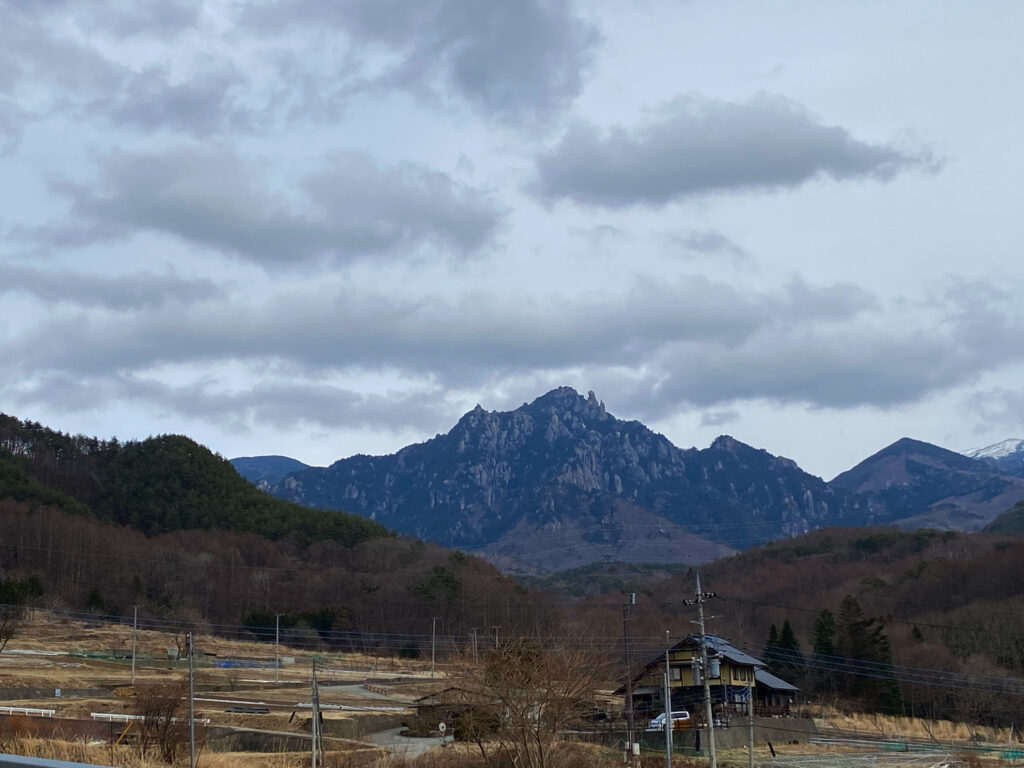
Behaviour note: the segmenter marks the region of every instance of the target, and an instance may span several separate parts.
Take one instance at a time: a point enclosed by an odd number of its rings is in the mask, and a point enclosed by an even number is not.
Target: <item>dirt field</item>
[[[54,718],[88,721],[79,726],[80,732],[95,732],[94,713],[129,716],[137,711],[136,699],[158,685],[186,680],[187,663],[169,657],[168,649],[184,650],[181,636],[140,629],[134,687],[131,683],[131,627],[90,625],[38,615],[17,633],[0,657],[0,706],[54,710]],[[197,635],[194,642],[198,653],[195,680],[196,713],[214,728],[251,729],[308,738],[313,656],[306,651],[280,646],[282,665],[275,678],[273,645]],[[355,654],[318,654],[316,658],[325,733],[332,749],[356,757],[381,756],[381,749],[358,741],[360,735],[392,728],[408,716],[410,701],[440,683],[429,681],[429,665],[395,659],[382,660]],[[286,753],[257,757],[251,752],[236,761],[230,753],[210,753],[203,759],[203,766],[288,766],[294,763]],[[6,727],[0,726],[0,741],[33,735],[32,716],[16,715],[4,720]],[[60,757],[49,750],[27,738],[23,747],[42,757]],[[98,730],[119,735],[127,723],[121,721]],[[105,763],[114,759],[106,743],[107,755],[91,757]],[[240,710],[267,710],[259,714]],[[370,679],[372,691],[363,686]]]

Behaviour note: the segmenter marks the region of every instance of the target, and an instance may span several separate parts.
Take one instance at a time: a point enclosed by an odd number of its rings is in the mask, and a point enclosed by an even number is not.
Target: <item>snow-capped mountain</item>
[[[964,456],[984,461],[996,467],[1001,471],[1008,474],[1024,477],[1024,439],[1008,439],[991,445],[962,452]]]

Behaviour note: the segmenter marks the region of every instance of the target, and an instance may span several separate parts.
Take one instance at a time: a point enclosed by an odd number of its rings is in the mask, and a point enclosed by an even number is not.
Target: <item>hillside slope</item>
[[[1024,534],[1024,500],[1016,504],[1009,510],[1005,512],[989,524],[984,530],[988,533],[1015,534]]]
[[[830,611],[833,621],[843,624],[843,605],[848,597],[855,599],[863,615],[850,620],[883,633],[892,651],[892,662],[905,668],[898,676],[907,713],[1010,725],[1024,715],[1024,655],[1021,644],[1024,601],[1024,541],[1018,537],[931,530],[908,532],[874,526],[866,529],[832,528],[760,546],[705,566],[701,574],[702,589],[715,593],[706,610],[714,615],[712,630],[760,657],[769,639],[771,625],[790,624],[806,660],[812,663],[822,611]],[[657,643],[665,628],[688,633],[695,609],[678,607],[681,596],[692,596],[696,584],[692,573],[683,573],[631,586],[640,604],[632,629],[638,638],[651,638],[650,657],[664,652]],[[611,633],[622,621],[613,610],[622,598],[613,593],[602,610],[595,609],[593,596],[577,608],[580,623],[603,621],[602,630]],[[816,668],[787,670],[785,677],[807,693],[817,689],[826,701],[834,700],[821,670],[829,667],[827,658]],[[982,680],[977,686],[961,682],[950,686],[951,677],[939,670]],[[1005,693],[990,692],[1005,685]]]
[[[142,604],[147,615],[232,626],[274,623],[274,613],[282,613],[281,627],[349,631],[348,649],[389,643],[386,632],[405,632],[410,652],[417,652],[418,638],[438,618],[438,631],[467,636],[472,627],[501,625],[510,631],[546,616],[543,597],[529,592],[482,560],[413,539],[396,537],[371,520],[335,511],[306,508],[266,495],[241,478],[228,462],[186,437],[169,435],[129,443],[66,434],[0,414],[0,576],[34,576],[44,587],[43,601],[89,611],[125,615],[133,604]]]
[[[132,526],[148,535],[185,529],[215,529],[256,533],[269,539],[292,538],[303,545],[324,539],[350,544],[389,535],[387,529],[360,516],[306,507],[270,497],[241,478],[228,462],[187,437],[170,435],[125,443],[64,434],[36,424],[0,414],[0,497],[36,506],[47,506]]]

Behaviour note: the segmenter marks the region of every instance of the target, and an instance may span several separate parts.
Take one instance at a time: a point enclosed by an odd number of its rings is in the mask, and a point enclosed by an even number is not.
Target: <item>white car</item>
[[[673,729],[684,727],[690,724],[690,713],[684,709],[671,712]],[[665,713],[661,713],[650,721],[646,729],[648,732],[659,731],[663,731],[665,727]]]

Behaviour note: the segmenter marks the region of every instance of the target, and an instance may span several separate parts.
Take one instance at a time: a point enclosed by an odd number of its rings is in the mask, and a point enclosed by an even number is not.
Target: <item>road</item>
[[[368,735],[361,740],[385,748],[388,752],[397,757],[412,759],[432,749],[440,746],[440,740],[436,737],[415,738],[405,737],[401,735],[403,728],[395,728]]]

